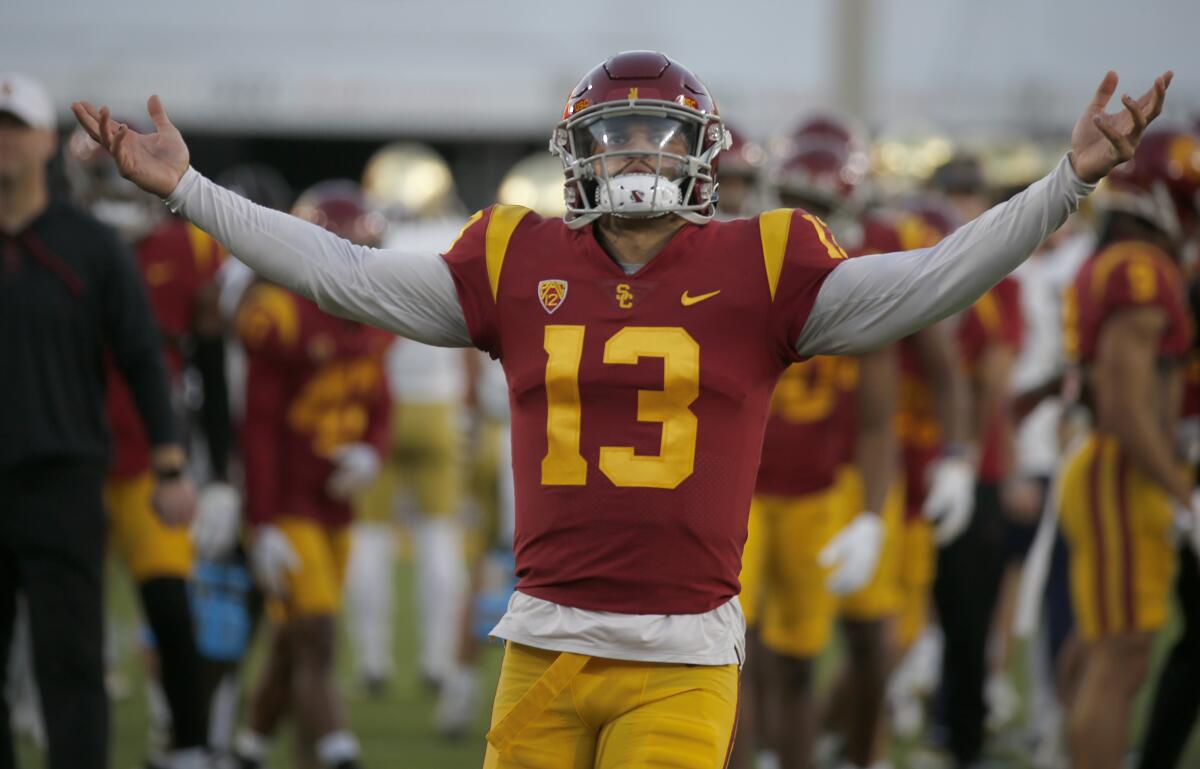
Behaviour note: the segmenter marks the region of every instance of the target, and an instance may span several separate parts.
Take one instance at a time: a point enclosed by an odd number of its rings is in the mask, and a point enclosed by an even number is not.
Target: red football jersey
[[[224,251],[218,243],[198,228],[182,219],[171,218],[157,227],[137,244],[136,255],[152,308],[164,340],[164,354],[169,375],[176,381],[184,365],[181,344],[191,332],[200,294],[213,280],[224,259]],[[150,465],[149,442],[131,393],[111,360],[107,364],[107,382],[106,407],[112,435],[113,450],[109,474],[118,478],[128,478],[144,472]]]
[[[270,283],[253,286],[238,313],[237,332],[247,352],[246,408],[242,431],[247,517],[256,525],[283,516],[313,519],[329,526],[348,525],[353,513],[350,504],[328,497],[325,486],[334,465],[331,458],[337,449],[350,443],[368,442],[384,456],[388,433],[390,398],[383,371],[383,354],[393,337],[385,332],[325,314],[313,303]]]
[[[651,262],[629,275],[602,250],[590,226],[572,231],[560,220],[542,218],[520,207],[496,206],[474,216],[446,256],[473,341],[502,361],[510,391],[516,511],[515,551],[520,591],[567,606],[627,613],[702,613],[738,595],[740,562],[771,392],[784,367],[799,359],[793,347],[825,278],[845,255],[821,221],[801,211],[778,210],[750,219],[684,226]]]
[[[912,520],[920,517],[923,503],[928,491],[927,478],[929,467],[942,452],[942,435],[929,386],[915,345],[910,337],[900,341],[900,383],[897,410],[896,432],[901,451],[905,481],[906,518]]]
[[[772,396],[756,487],[758,493],[785,496],[800,496],[827,489],[835,483],[837,468],[846,463],[847,445],[853,454],[853,433],[855,387],[847,387],[847,369],[856,367],[856,359],[831,356],[821,356],[790,366],[779,380]]]
[[[1093,361],[1104,322],[1122,310],[1140,306],[1160,306],[1166,314],[1169,325],[1159,341],[1158,357],[1165,359],[1178,359],[1184,356],[1191,344],[1193,330],[1185,299],[1186,283],[1182,274],[1168,255],[1149,243],[1129,240],[1115,243],[1104,248],[1084,262],[1064,298],[1064,344],[1068,358],[1075,363],[1087,364]]]
[[[1015,354],[1022,344],[1023,326],[1020,298],[1020,284],[1013,278],[1007,277],[990,290],[964,313],[958,328],[958,339],[962,356],[968,371],[974,371],[983,355],[994,346],[1008,346]],[[1003,416],[1008,404],[998,404],[981,442],[981,453],[977,479],[987,483],[999,483],[1006,477],[1011,462],[1008,447],[1011,443],[1011,436],[1006,434],[1010,426]]]

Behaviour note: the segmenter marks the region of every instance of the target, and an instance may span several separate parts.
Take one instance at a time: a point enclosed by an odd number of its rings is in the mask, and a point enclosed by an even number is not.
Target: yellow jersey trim
[[[793,212],[793,209],[777,209],[760,214],[759,225],[764,259],[771,299],[774,300],[784,260]]]
[[[493,299],[497,299],[501,273],[510,240],[520,221],[531,211],[526,207],[509,205],[495,205],[488,222],[485,240],[485,253],[488,276]]]

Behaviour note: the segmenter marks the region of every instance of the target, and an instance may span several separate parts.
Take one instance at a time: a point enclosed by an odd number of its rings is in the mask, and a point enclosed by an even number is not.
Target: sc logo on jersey
[[[631,309],[633,305],[634,296],[628,283],[622,283],[615,286],[615,298],[618,306],[622,309]]]

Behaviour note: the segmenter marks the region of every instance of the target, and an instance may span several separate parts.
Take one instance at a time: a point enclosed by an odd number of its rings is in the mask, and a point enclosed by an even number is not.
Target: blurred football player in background
[[[113,457],[104,489],[112,543],[137,586],[152,638],[155,667],[150,693],[151,711],[165,738],[164,755],[151,757],[151,765],[179,766],[207,744],[207,706],[188,592],[195,557],[216,559],[233,547],[240,529],[240,496],[228,481],[231,428],[224,364],[223,329],[217,306],[218,286],[215,278],[225,256],[220,246],[192,224],[168,214],[157,199],[121,177],[109,153],[78,128],[66,143],[65,168],[75,200],[117,231],[134,251],[164,343],[164,352],[182,425],[194,428],[188,440],[205,448],[204,461],[196,464],[198,478],[204,483],[191,531],[163,524],[151,506],[152,477],[149,442],[129,389],[111,362],[108,368],[107,411],[113,438]]]
[[[1176,598],[1184,625],[1182,632],[1170,650],[1158,680],[1139,762],[1140,769],[1155,767],[1178,767],[1200,710],[1200,546],[1200,531],[1193,520],[1191,527],[1180,524],[1182,530],[1191,533],[1180,542]],[[1194,328],[1200,328],[1200,276],[1196,259],[1200,254],[1200,228],[1196,225],[1200,212],[1200,157],[1194,148],[1190,153],[1186,150],[1187,139],[1179,138],[1175,148],[1176,172],[1165,184],[1176,204],[1183,240],[1181,247],[1181,264],[1190,277],[1189,296]],[[1200,346],[1194,337],[1187,364],[1185,381],[1186,395],[1179,449],[1195,472],[1200,466]],[[1199,118],[1190,133],[1192,142],[1200,135]]]
[[[1066,296],[1064,340],[1069,356],[1081,369],[1086,399],[1095,424],[1067,459],[1061,480],[1061,522],[1069,542],[1072,597],[1084,654],[1068,722],[1071,766],[1104,769],[1123,766],[1133,702],[1147,674],[1152,638],[1167,620],[1170,586],[1176,560],[1172,539],[1176,507],[1192,518],[1193,481],[1184,473],[1174,447],[1183,403],[1183,361],[1195,334],[1186,304],[1186,283],[1178,263],[1187,225],[1195,221],[1197,183],[1200,178],[1200,146],[1196,137],[1186,132],[1162,131],[1149,133],[1131,161],[1115,169],[1095,202],[1101,219],[1098,250],[1083,264]]]
[[[366,326],[324,314],[312,302],[264,281],[254,286],[240,309],[237,327],[249,359],[243,432],[248,518],[253,528],[251,560],[256,577],[270,598],[268,608],[272,623],[268,654],[250,707],[249,726],[237,738],[236,753],[243,768],[264,766],[274,731],[287,710],[295,715],[300,739],[322,767],[348,769],[359,766],[359,747],[347,724],[343,702],[333,678],[335,616],[341,603],[342,581],[351,551],[352,497],[374,481],[387,448],[390,403],[381,360],[391,336]],[[369,212],[356,182],[332,181],[316,185],[297,199],[294,214],[359,244],[376,244],[384,231],[382,219]]]
[[[132,400],[147,432],[146,517],[159,527],[170,525],[184,552],[196,498],[174,415],[161,341],[135,262],[117,233],[71,202],[51,196],[47,165],[57,152],[56,107],[40,83],[17,73],[0,73],[0,357],[5,361],[0,393],[5,415],[0,422],[0,636],[0,674],[6,677],[20,594],[32,651],[25,662],[36,681],[46,739],[45,764],[53,769],[103,768],[107,765],[109,716],[103,676],[103,557],[106,526],[102,486],[111,456],[111,436],[104,414],[107,357],[129,384]],[[195,669],[186,596],[180,582],[167,598],[165,632],[177,639],[192,664],[176,668],[182,685]],[[175,766],[195,767],[203,763],[203,731],[192,721],[179,735]],[[16,748],[10,728],[8,700],[0,698],[0,767],[15,767]]]
[[[1019,346],[1022,328],[1018,283],[1006,277],[956,320],[960,351],[970,385],[971,418],[968,433],[978,452],[971,520],[954,543],[945,543],[938,553],[934,592],[943,639],[941,714],[948,731],[948,747],[958,765],[966,766],[978,759],[982,749],[986,714],[984,695],[988,641],[1003,571],[1005,528],[1000,493],[1011,462],[1011,417],[1006,407],[1012,363]],[[962,153],[936,169],[930,183],[956,213],[958,221],[970,221],[991,206],[990,194],[978,156]]]
[[[717,203],[717,216],[728,219],[751,217],[761,213],[764,207],[764,190],[762,177],[767,156],[765,148],[751,139],[738,127],[726,122],[726,126],[732,138],[730,148],[721,155],[718,166],[719,170],[720,185]]]
[[[357,645],[359,674],[368,691],[380,692],[391,674],[396,510],[406,510],[416,570],[415,592],[420,653],[418,663],[423,682],[434,688],[440,686],[456,660],[459,622],[464,606],[467,584],[461,512],[464,463],[461,458],[465,364],[463,352],[404,340],[390,347],[386,361],[387,380],[394,398],[405,406],[392,413],[390,447],[377,482],[357,500],[356,555],[347,580],[351,633]],[[363,171],[363,189],[369,203],[388,218],[384,245],[413,253],[440,252],[448,249],[466,221],[448,165],[433,149],[419,144],[397,143],[384,146],[371,157]]]

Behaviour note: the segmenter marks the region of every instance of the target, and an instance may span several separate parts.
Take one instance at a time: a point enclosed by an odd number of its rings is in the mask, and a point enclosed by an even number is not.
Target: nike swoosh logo
[[[681,304],[684,306],[690,306],[698,303],[715,296],[721,292],[720,290],[714,291],[696,296],[689,296],[688,292],[685,290],[681,296]]]

